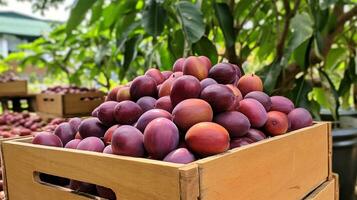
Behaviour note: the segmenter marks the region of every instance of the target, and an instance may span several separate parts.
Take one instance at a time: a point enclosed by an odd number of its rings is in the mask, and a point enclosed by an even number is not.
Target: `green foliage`
[[[262,76],[264,81],[263,83],[264,87],[264,91],[269,94],[272,94],[278,82],[278,81],[277,77],[281,74],[283,67],[286,63],[286,60],[280,61],[281,60],[276,60],[269,65],[265,66],[265,69],[262,70],[261,73],[257,73]],[[282,63],[283,62],[285,63]]]
[[[313,32],[313,22],[308,13],[304,12],[303,13],[299,13],[294,16],[291,20],[291,24],[290,27],[293,32],[292,33],[291,39],[289,40],[288,45],[285,52],[289,53],[293,52],[295,49],[310,38]]]
[[[144,30],[149,34],[155,37],[161,34],[164,28],[167,18],[166,10],[163,7],[162,3],[158,2],[155,0],[150,0],[150,2],[145,9],[143,13],[143,22]]]
[[[67,23],[67,33],[70,34],[73,29],[75,29],[84,18],[86,13],[92,6],[96,1],[94,0],[76,0],[73,8],[71,11],[70,17]]]
[[[26,55],[24,59],[19,58],[24,63],[29,63],[41,67],[46,67],[49,74],[54,77],[60,78],[66,77],[69,84],[94,83],[107,89],[121,82],[130,81],[134,76],[144,73],[147,68],[152,67],[168,70],[177,58],[190,55],[207,55],[214,64],[223,60],[236,64],[246,71],[259,74],[263,79],[266,92],[272,94],[289,95],[297,105],[309,109],[317,119],[320,107],[328,108],[338,118],[337,110],[341,103],[345,106],[351,105],[351,100],[354,94],[352,89],[357,80],[356,59],[356,28],[355,24],[356,6],[346,1],[327,0],[317,1],[287,1],[283,0],[269,1],[259,0],[255,1],[243,0],[238,1],[216,0],[199,1],[187,0],[145,0],[131,1],[77,0],[73,6],[69,20],[65,26],[58,27],[49,35],[23,46]]]
[[[205,25],[203,21],[203,16],[201,11],[193,4],[187,1],[181,1],[175,4],[175,6],[177,11],[177,15],[181,25],[186,41],[190,44],[192,44],[196,42],[204,35]]]
[[[136,49],[137,44],[141,37],[142,36],[136,35],[126,41],[125,43],[124,58],[124,62],[122,68],[123,68],[120,72],[120,78],[123,79],[125,75],[125,74],[129,67],[131,62],[133,62],[133,61],[137,55],[137,47]]]
[[[222,30],[225,40],[226,45],[227,43],[227,47],[232,47],[235,43],[235,36],[236,36],[233,24],[234,24],[234,20],[231,12],[230,11],[229,6],[225,3],[215,3],[214,5],[215,11],[219,25]]]

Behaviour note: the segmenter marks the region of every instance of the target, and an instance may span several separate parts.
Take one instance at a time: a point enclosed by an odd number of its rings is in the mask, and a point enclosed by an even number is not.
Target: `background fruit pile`
[[[209,59],[203,56],[197,57],[192,56],[175,61],[172,71],[165,71],[161,72],[157,69],[148,69],[144,75],[136,77],[133,81],[125,85],[119,86],[110,91],[105,102],[94,110],[91,117],[86,119],[74,118],[67,122],[61,124],[52,132],[43,132],[36,134],[32,142],[37,144],[91,151],[127,156],[147,158],[185,164],[201,158],[225,152],[230,149],[259,141],[271,136],[281,135],[287,132],[312,125],[312,118],[309,112],[302,108],[295,108],[293,103],[288,98],[281,96],[269,96],[263,92],[263,85],[261,79],[253,74],[243,75],[239,68],[235,65],[227,63],[219,63],[212,67]],[[75,190],[88,191],[110,199],[114,199],[113,194],[109,189],[77,181],[71,180],[69,187]]]
[[[48,94],[74,94],[90,92],[99,92],[99,90],[91,88],[73,86],[53,86],[55,87],[50,87],[42,91],[41,93]]]
[[[14,112],[6,112],[0,116],[0,137],[6,138],[22,136],[30,135],[35,132],[42,131],[53,131],[57,126],[59,124],[65,121],[64,119],[60,118],[56,118],[49,121],[45,121],[37,115],[33,113],[24,112],[20,113]]]
[[[0,83],[10,82],[13,81],[20,80],[20,78],[19,77],[15,75],[15,73],[8,71],[9,72],[5,72],[1,73],[0,78]]]
[[[14,112],[6,112],[0,116],[0,138],[11,138],[36,134],[39,131],[46,131],[53,132],[60,123],[65,122],[65,120],[61,118],[56,118],[49,121],[48,122],[41,119],[40,117],[33,113],[24,112],[20,113]],[[2,167],[0,170],[0,200],[5,199],[3,188],[2,171]]]

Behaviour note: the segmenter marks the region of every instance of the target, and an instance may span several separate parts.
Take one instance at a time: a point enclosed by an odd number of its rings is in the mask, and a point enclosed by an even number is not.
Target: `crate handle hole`
[[[46,98],[42,99],[46,102],[46,101],[53,102],[55,100],[52,98]]]
[[[101,186],[95,184],[83,182],[78,180],[71,179],[63,177],[56,176],[49,174],[36,171],[34,171],[33,174],[34,181],[40,184],[45,185],[49,187],[56,188],[60,190],[70,192],[74,194],[84,196],[90,199],[101,200],[116,200],[117,198],[115,193],[112,189]]]

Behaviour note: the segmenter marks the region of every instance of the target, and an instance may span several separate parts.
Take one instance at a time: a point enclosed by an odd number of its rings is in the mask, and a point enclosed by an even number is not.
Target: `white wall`
[[[18,45],[25,43],[27,43],[27,41],[23,39],[21,39],[15,36],[11,35],[5,35],[5,39],[7,40],[8,44],[8,51],[15,52],[13,51],[18,51]]]
[[[0,36],[0,55],[3,57],[7,57],[8,55],[8,42],[4,36]]]
[[[5,34],[0,36],[0,55],[4,56],[2,57],[7,57],[9,53],[10,52],[14,52],[18,50],[18,45],[25,43],[27,43],[27,41],[23,39],[21,39],[15,36],[11,35],[10,35]]]

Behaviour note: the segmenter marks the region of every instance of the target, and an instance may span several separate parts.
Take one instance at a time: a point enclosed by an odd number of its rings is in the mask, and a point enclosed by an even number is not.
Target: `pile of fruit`
[[[145,157],[179,163],[189,163],[196,159],[221,153],[233,148],[256,142],[270,136],[280,135],[290,131],[312,125],[312,118],[309,112],[303,108],[295,108],[293,103],[288,98],[281,96],[269,96],[263,92],[263,85],[261,79],[253,74],[242,75],[240,69],[235,65],[227,63],[219,63],[212,67],[209,59],[205,56],[191,57],[178,59],[173,66],[173,72],[169,71],[161,72],[157,69],[150,69],[142,76],[137,77],[127,85],[117,87],[110,91],[105,102],[95,109],[92,113],[93,117],[82,120],[76,118],[57,127],[53,134],[49,133],[38,134],[32,142],[39,144],[67,147],[100,152],[108,152],[119,155],[138,157]]]
[[[98,92],[98,90],[91,88],[73,86],[55,86],[53,87],[49,87],[45,90],[44,90],[40,93],[49,94],[76,94],[81,93],[94,92]]]
[[[19,77],[15,75],[16,74],[10,71],[7,72],[5,72],[0,75],[0,83],[10,82],[18,80],[20,80],[20,78]]]
[[[57,125],[65,121],[64,119],[60,118],[56,118],[48,122],[44,121],[37,115],[32,113],[24,112],[20,113],[14,112],[6,112],[0,116],[0,137],[5,138],[24,136],[33,134],[34,132],[43,131],[54,131]]]
[[[282,96],[269,96],[263,92],[263,85],[261,79],[253,74],[242,75],[241,71],[236,65],[228,63],[219,63],[212,67],[209,59],[205,56],[191,57],[178,59],[173,66],[173,71],[165,71],[161,72],[157,69],[151,68],[143,75],[137,77],[126,85],[118,86],[111,90],[105,101],[93,111],[92,117],[82,120],[78,118],[73,118],[68,122],[60,124],[53,132],[43,132],[36,134],[32,142],[36,144],[99,152],[124,156],[141,157],[183,164],[192,162],[197,159],[221,153],[231,149],[259,141],[271,136],[283,135],[287,132],[312,125],[312,118],[309,112],[303,108],[296,108],[291,100]],[[97,186],[96,190],[99,196],[114,199],[111,190]],[[69,188],[79,190],[84,185],[72,180]]]

